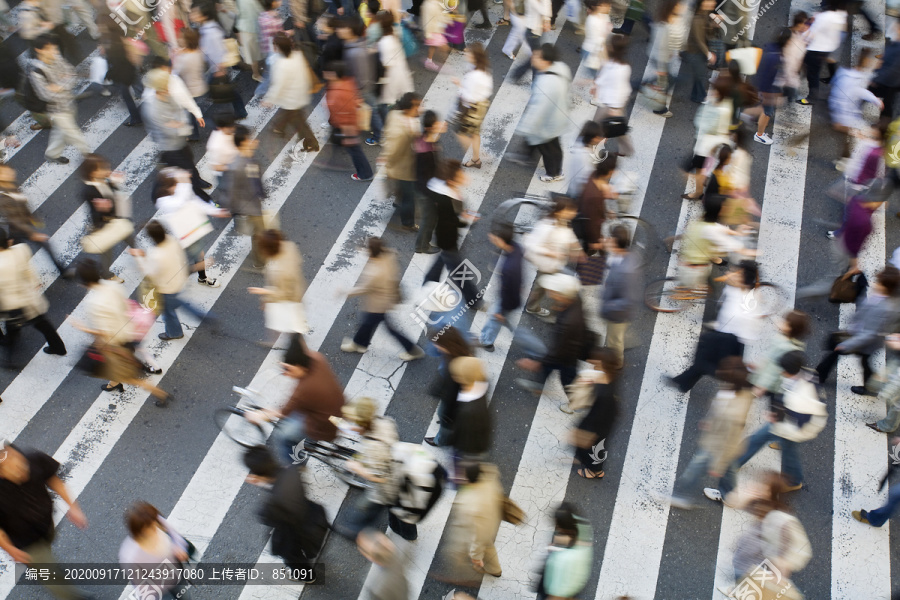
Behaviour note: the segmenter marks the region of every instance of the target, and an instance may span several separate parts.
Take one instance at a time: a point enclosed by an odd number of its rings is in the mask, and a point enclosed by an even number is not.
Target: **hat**
[[[168,92],[170,74],[162,69],[153,69],[146,75],[146,85],[156,91]]]
[[[342,413],[344,418],[359,425],[365,425],[371,423],[377,412],[377,407],[375,401],[368,397],[361,397],[355,399],[342,407]]]
[[[563,273],[557,273],[553,274],[540,276],[537,283],[544,289],[573,299],[579,292],[580,286],[578,279],[574,276]]]
[[[463,386],[469,386],[476,382],[487,382],[487,380],[481,360],[474,357],[458,357],[450,362],[449,369],[452,378],[458,383]]]

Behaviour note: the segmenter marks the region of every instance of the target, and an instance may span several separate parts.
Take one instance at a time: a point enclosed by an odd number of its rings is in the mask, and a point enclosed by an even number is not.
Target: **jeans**
[[[177,338],[183,336],[183,329],[175,310],[181,307],[201,320],[208,315],[180,298],[178,294],[162,294],[163,300],[163,309],[162,313],[165,327],[165,332],[168,337]]]
[[[895,484],[889,488],[888,501],[885,505],[877,509],[871,511],[867,511],[867,519],[872,526],[881,527],[890,517],[893,512],[900,503],[900,484]]]
[[[273,51],[265,60],[266,65],[263,73],[262,80],[256,88],[254,94],[256,96],[262,98],[266,95],[271,83],[271,74],[274,64],[278,57],[277,51]]]
[[[782,472],[788,481],[789,485],[797,485],[803,483],[802,467],[800,462],[797,443],[771,433],[771,424],[767,423],[748,438],[744,454],[736,461],[731,464],[719,484],[719,490],[724,498],[736,485],[736,477],[738,469],[748,462],[758,451],[771,441],[776,441],[781,445],[782,459]]]
[[[272,437],[276,452],[276,458],[286,465],[297,464],[297,457],[304,456],[303,452],[302,443],[306,437],[305,416],[295,412],[282,418],[277,424],[272,433]],[[300,444],[300,448],[295,449]]]
[[[340,145],[350,157],[357,175],[363,180],[367,180],[373,178],[373,171],[359,143],[349,145]]]
[[[415,181],[411,181],[391,180],[395,187],[398,198],[398,206],[397,211],[402,225],[406,227],[411,227],[415,225],[415,197],[416,199]]]
[[[713,458],[712,454],[702,449],[698,449],[683,474],[677,478],[674,487],[674,495],[680,498],[689,500],[692,495],[696,495],[699,491],[700,485],[709,465]]]
[[[551,363],[545,362],[542,366],[542,370],[538,378],[538,383],[543,385],[554,370],[558,370],[563,387],[573,383],[577,375],[577,368],[576,364],[571,364]]]
[[[535,50],[540,49],[541,41],[541,36],[535,34],[530,29],[526,29],[525,34],[525,40],[533,54]],[[511,77],[514,82],[518,82],[528,70],[532,68],[530,61],[525,61],[511,73]]]
[[[697,53],[685,53],[683,56],[686,73],[690,78],[691,86],[690,101],[697,103],[702,103],[705,99],[707,94],[706,87],[709,79],[707,65],[707,57]]]
[[[381,136],[387,106],[380,104],[378,99],[374,93],[367,93],[364,97],[365,102],[372,108],[371,124],[370,125],[372,138],[379,140]]]
[[[537,360],[546,355],[547,350],[545,344],[531,332],[524,328],[513,329],[510,323],[510,317],[513,311],[502,311],[499,301],[490,310],[488,321],[482,329],[480,335],[480,340],[483,345],[493,345],[497,337],[501,326],[507,327],[514,335],[513,343],[518,345],[529,358]],[[502,322],[496,318],[496,314],[502,314],[503,318]]]
[[[415,344],[398,331],[392,325],[387,319],[385,313],[369,313],[363,312],[360,325],[353,339],[354,343],[360,346],[368,347],[375,332],[379,324],[383,323],[392,337],[400,343],[406,352],[410,352],[414,348]]]
[[[425,276],[424,282],[439,282],[444,267],[446,266],[448,273],[453,273],[460,265],[462,261],[461,257],[458,251],[454,250],[441,250],[437,257]]]

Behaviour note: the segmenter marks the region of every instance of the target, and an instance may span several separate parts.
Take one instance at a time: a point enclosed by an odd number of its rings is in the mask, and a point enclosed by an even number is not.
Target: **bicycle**
[[[673,313],[682,311],[691,306],[705,303],[709,293],[710,287],[693,287],[681,285],[678,276],[659,279],[652,282],[646,286],[644,296],[645,304],[652,310],[663,313]],[[786,303],[780,287],[770,282],[760,282],[754,290],[748,291],[743,300],[747,305],[747,309],[762,317],[767,317],[780,311]]]
[[[264,408],[251,401],[258,399],[259,394],[255,391],[235,386],[232,390],[240,396],[241,400],[234,406],[216,409],[213,416],[216,426],[230,439],[245,448],[249,448],[266,444],[270,434],[269,428],[253,419],[251,415],[262,412]],[[364,489],[369,487],[369,482],[346,467],[347,460],[352,460],[357,453],[356,448],[339,443],[303,439],[301,448],[295,447],[292,457],[295,464],[302,464],[310,457],[315,458],[330,468],[339,478],[353,488]],[[340,440],[346,444],[356,442],[348,436],[348,429],[338,424]],[[272,422],[272,428],[278,427],[278,420]]]

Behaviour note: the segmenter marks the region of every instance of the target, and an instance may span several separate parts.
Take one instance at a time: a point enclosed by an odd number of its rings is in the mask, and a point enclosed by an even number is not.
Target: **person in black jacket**
[[[895,21],[893,31],[888,33],[893,37],[891,41],[885,46],[881,65],[875,73],[869,89],[884,101],[881,116],[890,119],[894,119],[894,104],[897,93],[900,88],[900,21]]]
[[[459,357],[450,362],[449,371],[452,378],[459,386],[459,392],[457,396],[453,440],[453,444],[458,460],[484,460],[490,448],[492,425],[487,400],[488,385],[483,363],[480,359],[473,357]]]
[[[442,359],[437,377],[429,389],[429,395],[436,397],[441,401],[437,410],[439,426],[439,432],[433,437],[426,437],[424,441],[432,446],[447,446],[452,445],[458,394],[461,386],[450,376],[449,365],[454,359],[474,355],[468,343],[464,334],[454,326],[444,330],[433,330],[429,336]]]
[[[82,188],[82,200],[87,203],[90,213],[90,232],[96,232],[113,222],[117,217],[116,194],[118,190],[111,171],[109,162],[103,157],[97,154],[87,154],[80,168],[80,172],[84,184]],[[113,260],[114,245],[101,251],[86,247],[85,252],[98,255],[102,278],[121,283],[125,281],[109,270]],[[133,235],[129,235],[124,239],[131,248],[135,246]]]
[[[124,124],[129,127],[142,124],[141,114],[136,105],[131,93],[131,86],[139,86],[138,70],[128,57],[120,30],[116,24],[110,20],[104,20],[101,41],[101,45],[108,64],[107,78],[112,82],[112,86],[121,96],[130,114],[130,119]]]
[[[502,221],[495,224],[488,238],[502,253],[502,263],[500,269],[500,293],[489,314],[489,319],[480,333],[481,347],[490,352],[494,351],[494,343],[502,325],[513,331],[509,319],[513,312],[522,306],[522,276],[523,250],[514,238],[514,226],[508,222]],[[515,340],[532,358],[537,359],[547,351],[544,344],[526,329],[515,330]]]
[[[517,379],[516,384],[539,395],[547,378],[554,370],[559,370],[561,382],[564,387],[575,381],[577,361],[587,356],[594,346],[593,334],[586,327],[579,283],[576,277],[563,273],[540,276],[538,284],[545,289],[556,305],[558,313],[549,349],[540,361],[525,359],[518,361],[519,366],[539,373],[539,380]]]
[[[441,249],[431,244],[437,221],[434,203],[428,195],[428,183],[437,176],[438,165],[440,164],[440,150],[438,144],[439,139],[446,130],[446,125],[434,111],[429,110],[424,113],[422,119],[423,135],[415,141],[414,148],[416,155],[416,192],[420,199],[419,204],[421,211],[421,223],[416,242],[416,253],[436,254]]]

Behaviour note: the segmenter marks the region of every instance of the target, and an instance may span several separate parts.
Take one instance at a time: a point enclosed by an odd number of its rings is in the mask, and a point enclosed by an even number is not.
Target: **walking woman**
[[[110,20],[102,20],[103,28],[101,46],[108,62],[108,69],[107,76],[112,82],[112,86],[121,96],[129,112],[130,119],[124,124],[129,127],[140,125],[142,121],[141,115],[131,94],[131,86],[139,85],[139,74],[138,70],[128,57],[123,39],[118,26]]]
[[[410,92],[414,92],[414,86],[404,50],[395,26],[393,14],[389,12],[381,12],[379,16],[379,23],[381,24],[382,36],[377,43],[378,57],[385,70],[378,108],[381,112],[382,120],[386,122],[388,108],[398,102],[401,97]]]
[[[404,361],[415,360],[425,356],[425,352],[395,328],[387,319],[387,314],[399,301],[400,276],[396,252],[384,246],[380,237],[370,237],[367,244],[369,257],[358,284],[348,292],[348,296],[363,296],[363,303],[360,326],[353,338],[344,338],[340,349],[346,352],[365,353],[379,324],[384,323],[389,333],[405,349],[399,356]]]
[[[535,282],[540,281],[540,276],[560,272],[573,259],[577,258],[581,252],[581,246],[571,226],[571,222],[577,214],[577,207],[573,200],[564,196],[558,196],[552,212],[538,222],[523,242],[525,249],[525,258],[537,268],[538,273]],[[547,318],[551,312],[547,309],[540,306],[545,294],[543,289],[537,282],[526,303],[526,312]]]
[[[118,283],[124,283],[123,279],[112,273],[110,269],[113,259],[113,249],[119,243],[126,240],[133,244],[133,225],[130,221],[124,197],[119,194],[117,183],[123,179],[121,173],[111,173],[109,161],[97,154],[89,154],[84,159],[80,171],[84,185],[82,189],[82,198],[88,205],[90,216],[89,234],[83,238],[82,243],[86,253],[98,255],[102,277]]]
[[[581,465],[576,471],[579,476],[588,479],[600,479],[605,474],[601,467],[607,456],[608,450],[606,441],[618,414],[615,383],[616,376],[619,372],[616,352],[609,348],[602,348],[594,351],[589,362],[594,366],[593,404],[574,432],[573,440],[576,447],[575,458]]]
[[[490,104],[490,98],[493,93],[493,80],[491,76],[488,56],[482,44],[476,42],[466,48],[465,55],[467,62],[473,66],[463,77],[461,81],[457,79],[452,80],[460,89],[457,114],[455,120],[456,132],[464,153],[471,147],[472,154],[469,160],[461,166],[480,169],[482,165],[480,157],[481,146],[480,129]]]
[[[309,75],[311,71],[302,53],[293,49],[291,40],[285,35],[279,34],[273,39],[273,44],[282,57],[273,67],[271,84],[262,104],[266,106],[277,105],[281,110],[275,119],[271,129],[274,134],[284,136],[288,125],[293,125],[296,130],[304,151],[317,152],[320,146],[307,122],[307,108],[310,103],[310,94],[311,84]]]
[[[265,314],[266,328],[278,332],[288,332],[306,334],[308,330],[305,314],[301,303],[307,287],[302,269],[303,263],[302,256],[296,244],[286,240],[278,230],[268,229],[260,234],[257,241],[259,252],[265,263],[265,287],[249,287],[248,292],[261,297],[261,303]]]
[[[682,18],[686,9],[680,0],[665,0],[661,7],[658,20],[653,27],[653,41],[650,52],[650,61],[656,71],[656,77],[654,85],[657,93],[662,94],[661,103],[663,107],[653,110],[654,114],[668,118],[673,116],[668,107],[670,90],[674,87],[676,78],[672,71],[674,60],[681,50],[685,40],[685,29],[682,23]]]
[[[693,151],[693,156],[687,170],[693,171],[694,189],[693,194],[687,193],[683,194],[681,198],[694,200],[701,198],[705,192],[707,178],[704,168],[708,157],[715,155],[718,148],[723,144],[730,145],[731,139],[729,134],[733,109],[731,94],[733,82],[730,77],[720,76],[713,84],[709,99],[706,104],[702,105],[695,118],[695,126],[697,130],[697,138]]]
[[[437,376],[429,388],[429,395],[438,398],[440,402],[437,411],[439,427],[438,433],[433,437],[426,437],[423,441],[432,446],[450,446],[453,442],[457,398],[461,386],[454,380],[449,371],[449,364],[457,358],[473,356],[473,351],[463,333],[457,327],[450,327],[445,331],[435,330],[430,332],[429,337],[437,354],[442,359],[439,367]]]
[[[332,127],[333,146],[340,146],[351,158],[355,172],[350,177],[355,181],[370,181],[373,177],[373,171],[361,148],[358,111],[363,101],[359,94],[354,77],[347,74],[347,65],[342,61],[334,61],[325,67],[323,75],[327,83],[325,96],[329,111],[329,123]]]
[[[205,60],[203,54],[199,49],[200,35],[194,28],[186,27],[180,31],[181,47],[172,60],[172,73],[182,79],[195,102],[209,91],[208,84],[204,75],[205,69]],[[199,126],[206,126],[202,118],[198,120],[194,113],[188,112],[193,128],[193,132],[190,140],[199,140]]]
[[[625,36],[617,34],[610,37],[607,46],[607,59],[599,70],[591,89],[592,103],[598,107],[593,120],[602,125],[608,117],[625,117],[628,103],[632,94],[631,77],[632,71],[627,59],[628,40]],[[634,147],[629,134],[625,134],[614,139],[618,144],[618,154],[624,157],[634,155]]]
[[[130,535],[122,542],[119,551],[119,564],[130,573],[146,573],[150,575],[134,577],[131,582],[136,588],[134,594],[143,597],[170,598],[180,600],[190,599],[190,584],[177,574],[181,571],[174,567],[187,563],[192,546],[161,515],[155,507],[146,502],[140,501],[132,505],[125,514],[125,523]],[[163,566],[173,567],[167,571]],[[160,577],[154,577],[155,571]]]

